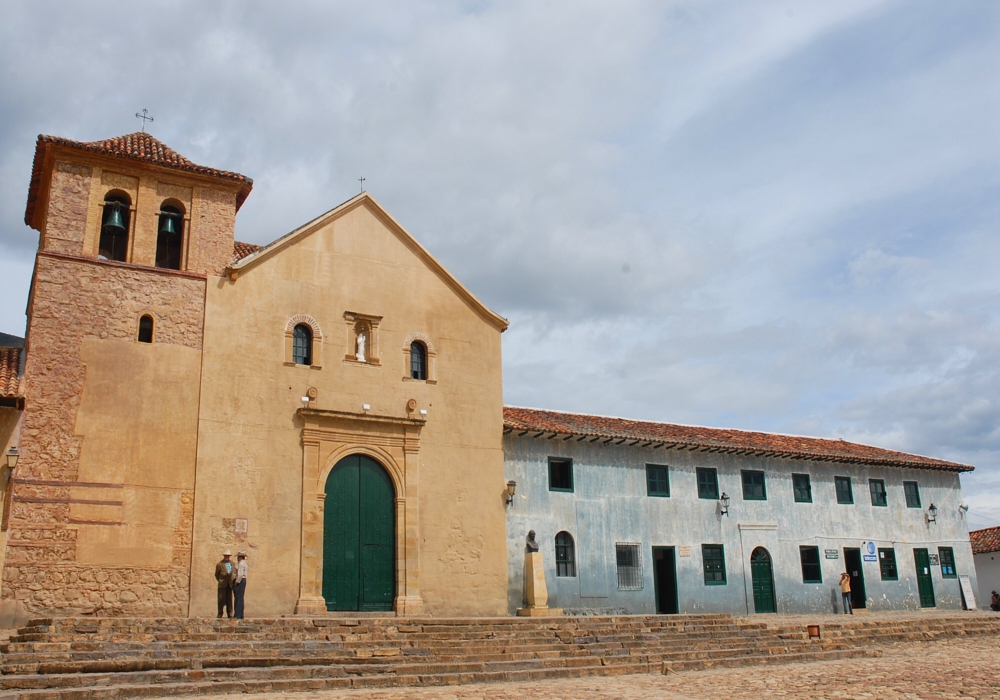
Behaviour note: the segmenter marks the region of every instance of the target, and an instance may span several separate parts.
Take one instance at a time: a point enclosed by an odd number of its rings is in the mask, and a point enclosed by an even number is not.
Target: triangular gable
[[[226,268],[226,274],[233,280],[259,263],[275,254],[298,240],[307,236],[359,206],[366,206],[398,239],[430,268],[435,274],[479,315],[482,319],[502,332],[508,327],[509,323],[506,319],[489,309],[449,272],[368,193],[364,192],[329,211],[265,246],[238,260]]]

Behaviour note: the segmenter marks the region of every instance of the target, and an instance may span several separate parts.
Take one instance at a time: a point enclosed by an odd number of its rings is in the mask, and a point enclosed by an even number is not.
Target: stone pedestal
[[[518,616],[561,616],[564,612],[559,608],[549,608],[547,604],[548,597],[542,556],[541,552],[527,552],[525,556],[524,572],[527,607],[516,610]]]

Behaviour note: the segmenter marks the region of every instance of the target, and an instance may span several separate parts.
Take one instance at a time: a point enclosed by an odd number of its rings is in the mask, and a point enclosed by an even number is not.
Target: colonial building
[[[978,579],[979,607],[988,608],[991,601],[991,595],[993,591],[1000,591],[1000,527],[992,527],[969,532],[975,564],[975,568]]]
[[[522,605],[524,535],[536,529],[555,604],[571,609],[653,612],[831,610],[838,597],[835,576],[846,567],[855,575],[858,607],[958,606],[954,571],[973,572],[967,532],[959,514],[961,465],[841,442],[624,421],[510,408],[502,406],[501,337],[508,322],[484,306],[368,194],[359,195],[263,247],[234,241],[235,217],[253,185],[244,175],[196,165],[146,133],[87,143],[41,135],[37,144],[24,221],[40,233],[23,348],[20,339],[0,339],[0,441],[16,463],[4,490],[2,600],[24,614],[216,615],[214,567],[222,549],[247,550],[251,565],[248,611],[252,616],[393,610],[402,615],[497,615]]]
[[[958,476],[970,466],[835,440],[686,426],[505,407],[504,445],[506,477],[517,485],[508,517],[509,611],[522,606],[523,534],[533,528],[545,562],[550,606],[569,610],[631,613],[726,612],[735,614],[836,612],[840,607],[839,575],[846,570],[851,576],[854,608],[878,610],[963,607],[958,574],[975,575]]]

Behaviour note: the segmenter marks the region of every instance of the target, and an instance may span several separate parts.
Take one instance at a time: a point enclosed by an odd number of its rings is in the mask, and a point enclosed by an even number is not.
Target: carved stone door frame
[[[424,419],[383,416],[309,408],[297,410],[302,423],[302,492],[300,588],[294,614],[324,615],[327,611],[322,592],[325,484],[330,472],[341,458],[354,454],[367,455],[380,463],[389,475],[395,489],[396,595],[393,608],[398,616],[421,613],[423,603],[419,588],[418,544],[419,540],[418,493],[419,438]]]

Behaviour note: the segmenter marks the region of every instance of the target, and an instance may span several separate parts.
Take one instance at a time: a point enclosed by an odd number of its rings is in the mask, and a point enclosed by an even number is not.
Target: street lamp
[[[936,517],[938,512],[938,508],[932,503],[931,503],[928,509],[927,516],[928,523],[932,522],[936,522]]]
[[[506,487],[506,501],[507,505],[512,504],[514,498],[516,487],[516,481],[512,480],[508,480]]]
[[[724,515],[728,516],[729,512],[730,498],[725,492],[723,492],[719,501],[720,505],[720,515]]]

